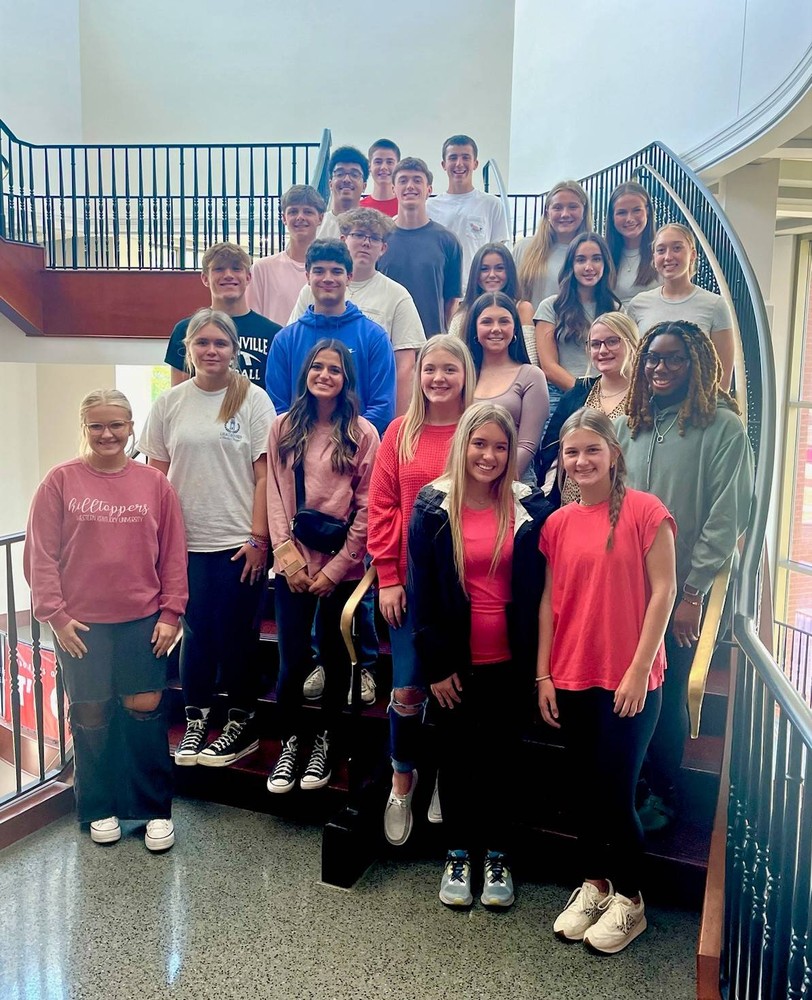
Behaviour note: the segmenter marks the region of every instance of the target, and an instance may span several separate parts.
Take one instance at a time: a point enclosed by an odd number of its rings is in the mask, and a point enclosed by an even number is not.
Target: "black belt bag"
[[[290,523],[292,535],[307,548],[326,554],[335,555],[343,546],[355,517],[354,510],[348,520],[343,520],[311,508],[305,507],[305,492],[303,462],[294,466],[295,490],[297,511]]]

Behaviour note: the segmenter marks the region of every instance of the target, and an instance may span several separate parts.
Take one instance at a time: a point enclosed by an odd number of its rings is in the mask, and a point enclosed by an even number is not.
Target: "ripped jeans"
[[[415,766],[421,738],[422,725],[428,700],[427,687],[421,673],[417,658],[408,609],[399,628],[390,628],[390,642],[392,659],[393,689],[388,711],[390,723],[390,751],[394,770],[401,773],[409,773]]]
[[[147,618],[123,623],[89,623],[89,631],[80,634],[88,652],[77,660],[56,645],[56,655],[68,695],[75,764],[75,794],[79,822],[85,823],[115,815],[121,819],[170,818],[173,775],[168,743],[166,710],[163,696],[152,711],[139,711],[124,706],[122,698],[147,692],[162,693],[166,685],[166,657],[155,658],[150,640],[158,617],[157,613]]]

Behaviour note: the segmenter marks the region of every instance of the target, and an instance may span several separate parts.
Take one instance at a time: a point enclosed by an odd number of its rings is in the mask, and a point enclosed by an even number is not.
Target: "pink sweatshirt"
[[[97,472],[79,458],[54,466],[38,488],[30,510],[24,550],[24,574],[32,590],[34,617],[62,629],[72,618],[83,623],[118,623],[147,617],[160,610],[160,621],[176,626],[188,599],[186,538],[179,500],[165,476],[153,468],[129,460],[123,471],[110,474]]]
[[[310,550],[294,538],[293,542],[306,560],[308,574],[312,579],[320,569],[335,583],[362,578],[364,570],[363,560],[366,553],[368,492],[372,468],[379,445],[378,435],[374,426],[362,417],[358,417],[361,434],[354,475],[338,475],[333,470],[331,462],[332,445],[329,428],[316,428],[311,435],[304,459],[306,506],[346,520],[354,509],[356,515],[343,548],[334,556]],[[273,549],[292,537],[290,523],[296,511],[295,482],[290,460],[283,466],[279,459],[278,441],[288,417],[282,414],[272,424],[269,438],[267,492],[269,529]]]

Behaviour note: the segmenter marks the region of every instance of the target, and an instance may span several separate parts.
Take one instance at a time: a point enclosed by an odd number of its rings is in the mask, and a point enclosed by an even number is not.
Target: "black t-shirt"
[[[265,375],[267,359],[272,340],[281,327],[252,310],[243,315],[232,317],[236,327],[239,339],[238,368],[253,382],[265,390]],[[165,363],[180,371],[186,371],[184,341],[191,316],[187,317],[176,324],[172,332],[165,357]]]

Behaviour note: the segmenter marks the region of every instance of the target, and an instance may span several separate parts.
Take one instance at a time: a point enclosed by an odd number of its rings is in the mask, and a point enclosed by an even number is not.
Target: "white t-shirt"
[[[565,261],[569,244],[555,243],[548,258],[545,271],[534,278],[531,287],[525,291],[534,308],[537,308],[542,300],[548,297],[557,295],[559,287],[558,275]],[[518,269],[522,259],[530,244],[531,237],[526,237],[515,244],[513,255]]]
[[[226,390],[210,392],[201,389],[191,379],[168,390],[153,403],[138,443],[138,449],[152,459],[169,463],[168,478],[180,497],[186,529],[188,550],[192,552],[221,551],[242,546],[251,530],[255,487],[253,462],[266,452],[270,426],[275,416],[274,407],[265,391],[250,383],[246,399],[235,417],[223,425],[217,418]]]
[[[358,282],[354,281],[348,286],[347,299],[352,302],[370,319],[382,326],[389,336],[394,351],[405,349],[419,350],[425,342],[426,338],[415,303],[405,287],[377,271],[371,278]],[[290,315],[286,321],[289,325],[300,318],[314,301],[310,287],[306,285],[301,291]]]
[[[624,307],[626,313],[637,323],[641,337],[657,323],[682,320],[692,322],[709,335],[719,330],[733,329],[733,319],[730,309],[722,297],[698,286],[685,298],[678,300],[664,299],[661,286],[639,294]]]
[[[337,216],[330,210],[324,213],[322,222],[317,231],[316,239],[340,239],[341,234]]]
[[[637,284],[637,276],[640,263],[640,249],[625,249],[621,252],[614,292],[625,306],[631,299],[642,292],[658,287],[660,283],[659,277],[655,276],[650,283],[645,285]]]
[[[576,378],[586,375],[590,367],[590,360],[587,354],[586,339],[563,339],[556,335],[556,340],[559,356],[559,364]],[[541,302],[534,316],[534,321],[540,321],[550,323],[555,329],[556,319],[554,304],[557,295],[551,295]],[[596,306],[594,302],[583,304],[584,312],[590,325],[595,319]]]
[[[429,199],[426,206],[429,217],[434,221],[444,226],[456,235],[462,247],[463,255],[463,294],[466,287],[473,258],[479,248],[487,243],[507,241],[509,237],[505,217],[500,198],[475,189],[463,194],[444,193]]]
[[[294,261],[286,252],[282,251],[269,257],[263,258],[255,262],[252,268],[252,279],[247,288],[246,301],[250,308],[281,326],[286,325],[288,316],[301,289],[306,284],[305,267],[304,262]]]

